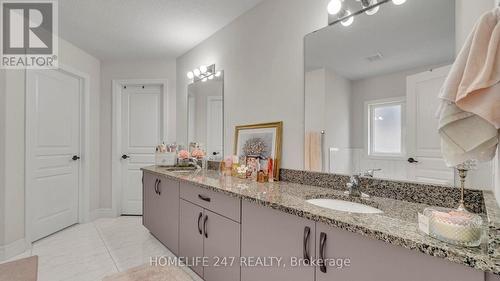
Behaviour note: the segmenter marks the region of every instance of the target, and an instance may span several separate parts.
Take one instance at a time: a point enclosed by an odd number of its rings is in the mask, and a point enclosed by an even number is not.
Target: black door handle
[[[416,160],[415,159],[411,157],[406,160],[410,163],[416,163],[420,162]]]
[[[200,199],[204,201],[209,202],[211,201],[211,198],[200,194],[198,195],[199,199]]]
[[[154,190],[155,188],[155,193],[158,194],[158,180],[160,179],[156,179],[155,181],[155,185]]]
[[[320,237],[320,248],[319,252],[320,257],[319,261],[320,267],[320,271],[326,274],[327,270],[325,263],[325,254],[324,254],[326,243],[327,237],[326,233],[321,232]]]
[[[76,161],[80,159],[80,157],[76,155],[75,154],[72,158],[73,161]]]
[[[219,154],[219,152],[213,152],[212,154],[215,156]]]
[[[131,157],[125,154],[124,154],[120,157],[125,160],[130,158]]]
[[[158,195],[161,195],[161,188],[160,187],[161,181],[162,180],[158,179],[157,190]]]
[[[304,229],[303,248],[303,255],[306,266],[310,264],[309,245],[309,241],[311,229],[309,229],[311,228],[306,226]]]
[[[198,218],[198,224],[197,222],[199,234],[202,235],[203,233],[202,229],[200,224],[202,216],[203,216],[202,212],[200,212]]]
[[[208,238],[207,226],[208,216],[207,214],[204,219],[203,225],[203,229],[205,237],[206,238]]]

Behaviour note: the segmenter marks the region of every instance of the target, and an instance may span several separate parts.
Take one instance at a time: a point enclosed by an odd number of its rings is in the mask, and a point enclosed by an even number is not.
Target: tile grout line
[[[96,230],[99,236],[99,237],[103,243],[104,246],[114,265],[117,273],[120,272],[120,271],[115,260],[112,255],[105,240],[104,239],[99,228],[95,222],[96,221],[92,222],[92,223]]]

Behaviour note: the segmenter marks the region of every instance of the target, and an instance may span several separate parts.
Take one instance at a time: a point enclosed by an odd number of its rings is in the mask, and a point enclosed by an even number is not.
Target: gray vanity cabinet
[[[143,183],[143,214],[142,218],[143,224],[151,233],[157,233],[158,224],[159,222],[154,218],[157,217],[156,210],[157,209],[156,204],[158,200],[156,199],[158,195],[156,192],[156,185],[158,178],[157,176],[150,173],[143,172]]]
[[[209,259],[209,265],[205,267],[203,276],[205,281],[235,281],[240,280],[240,224],[210,211],[205,210],[204,231],[204,256]]]
[[[342,268],[335,266],[331,263],[322,267],[316,267],[316,281],[322,281],[341,280],[345,281],[358,280],[372,280],[441,281],[447,280],[462,281],[484,281],[484,273],[462,265],[449,262],[440,258],[430,256],[381,241],[372,239],[353,233],[319,223],[316,223],[316,247],[317,257],[328,259],[332,262],[348,258],[350,262],[350,266]]]
[[[314,267],[310,266],[291,266],[291,258],[309,258],[313,259],[315,256],[315,222],[266,207],[260,206],[254,203],[242,201],[242,236],[241,253],[242,257],[282,257],[282,266],[275,265],[270,267],[249,265],[241,267],[241,281],[314,281]]]
[[[187,259],[186,263],[190,266],[192,270],[196,272],[199,276],[203,277],[203,267],[201,261],[195,258],[203,257],[203,244],[204,240],[203,233],[203,220],[205,215],[203,208],[182,199],[180,201],[179,238],[179,256]]]
[[[179,182],[148,173],[144,173],[143,184],[143,225],[161,242],[171,251],[175,254],[178,254],[179,198]]]
[[[180,256],[186,258],[188,263],[193,270],[206,281],[235,281],[239,280],[240,272],[239,264],[240,250],[240,224],[232,220],[203,208],[195,204],[181,199],[180,208],[180,229],[179,252]],[[205,260],[196,260],[197,256],[199,258],[204,257]]]

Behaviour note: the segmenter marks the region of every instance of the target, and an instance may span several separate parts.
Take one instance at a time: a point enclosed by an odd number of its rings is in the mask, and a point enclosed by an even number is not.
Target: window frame
[[[365,101],[364,106],[364,136],[365,154],[367,158],[372,159],[405,159],[407,154],[406,139],[406,97],[403,96],[399,97],[389,98],[383,99],[371,100]],[[372,118],[374,109],[379,107],[386,106],[393,106],[396,105],[401,105],[401,153],[387,153],[373,152],[373,145],[372,141],[373,137],[373,118]]]

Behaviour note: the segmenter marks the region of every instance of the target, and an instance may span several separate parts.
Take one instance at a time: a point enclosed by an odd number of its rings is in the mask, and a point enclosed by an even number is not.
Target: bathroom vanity
[[[289,281],[358,280],[426,280],[431,281],[454,280],[473,281],[496,280],[500,267],[485,249],[456,247],[436,240],[421,234],[417,228],[417,212],[430,205],[380,197],[371,197],[360,202],[380,209],[384,213],[368,214],[342,212],[316,206],[306,201],[313,198],[331,198],[352,201],[334,182],[331,188],[289,182],[261,183],[229,177],[220,177],[216,171],[184,172],[167,171],[163,168],[154,166],[143,169],[144,216],[143,224],[150,232],[177,256],[187,260],[192,269],[206,281],[228,281],[285,280]],[[317,259],[327,259],[327,263],[320,263]],[[200,261],[201,257],[206,257],[205,265]]]

